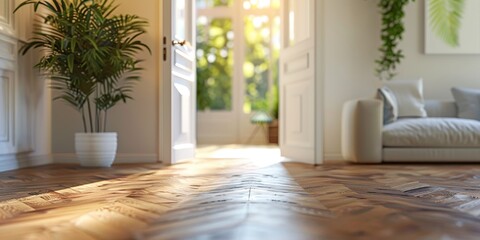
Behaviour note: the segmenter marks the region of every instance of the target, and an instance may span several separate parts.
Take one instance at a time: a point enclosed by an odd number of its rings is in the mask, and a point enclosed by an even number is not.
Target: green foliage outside
[[[269,111],[271,115],[274,119],[278,119],[279,117],[279,96],[278,81],[276,81],[274,85],[271,88],[269,92],[269,99],[271,99],[271,103],[269,106]]]
[[[244,30],[246,43],[245,60],[243,67],[243,71],[245,80],[245,89],[244,112],[248,113],[252,111],[263,111],[268,112],[274,107],[273,104],[274,91],[279,89],[269,85],[269,81],[270,73],[275,85],[278,81],[278,69],[279,49],[271,49],[271,43],[272,39],[270,38],[271,24],[272,19],[269,19],[265,16],[250,16],[245,19]]]
[[[196,3],[198,7],[208,8],[212,7],[225,6],[230,6],[233,4],[233,0],[197,0]]]
[[[33,5],[36,13],[42,20],[38,23],[31,39],[19,50],[24,54],[33,49],[40,49],[44,54],[35,67],[46,72],[52,80],[51,87],[61,94],[56,98],[65,101],[81,113],[85,132],[106,132],[108,111],[118,103],[132,99],[131,95],[135,81],[140,79],[139,71],[143,69],[137,66],[141,61],[136,58],[137,53],[151,49],[138,39],[146,32],[147,22],[135,15],[114,15],[113,13],[117,7],[113,0],[26,0],[19,5],[15,11],[25,6]]]
[[[197,105],[198,111],[211,110],[232,110],[233,66],[242,66],[242,63],[234,63],[233,41],[244,41],[245,50],[244,54],[243,73],[243,82],[245,90],[242,97],[244,101],[243,110],[246,114],[255,111],[270,112],[274,117],[278,117],[278,84],[279,70],[278,61],[280,53],[279,44],[272,50],[271,37],[279,38],[280,29],[272,31],[272,23],[274,19],[261,15],[251,15],[241,20],[244,25],[244,39],[233,39],[233,23],[231,18],[220,18],[208,19],[204,16],[199,16],[197,20]],[[197,0],[197,8],[212,8],[220,6],[232,6],[234,0]],[[273,7],[278,8],[279,1],[273,1]],[[270,86],[270,79],[273,79],[273,86]]]
[[[232,19],[216,18],[205,24],[199,21],[197,27],[197,109],[201,111],[209,109],[212,110],[231,110],[232,106],[233,58],[233,32]]]
[[[220,18],[210,19],[205,22],[205,17],[200,16],[201,21],[197,21],[197,107],[199,111],[210,110],[232,110],[233,60],[233,32],[232,19]],[[245,88],[243,109],[246,114],[252,111],[263,111],[272,113],[274,117],[278,117],[278,84],[279,70],[278,61],[280,52],[279,49],[271,49],[270,38],[270,21],[261,16],[251,16],[246,18],[244,22],[245,44],[245,61],[243,65],[244,85]],[[263,22],[255,25],[253,19],[257,17],[263,18]],[[274,85],[270,87],[269,82],[270,76],[274,81]]]

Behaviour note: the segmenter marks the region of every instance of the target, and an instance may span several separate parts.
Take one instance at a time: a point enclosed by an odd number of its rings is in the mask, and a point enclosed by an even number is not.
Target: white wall
[[[139,1],[123,0],[116,0],[120,7],[116,13],[126,13],[139,15],[149,21],[148,33],[141,39],[152,49],[152,56],[146,52],[138,56],[146,61],[141,66],[145,68],[142,75],[142,80],[138,82],[134,90],[133,96],[134,100],[130,101],[125,104],[121,103],[112,109],[109,115],[108,130],[118,132],[118,153],[116,162],[154,162],[158,160],[158,150],[159,142],[158,138],[159,126],[159,93],[160,69],[159,53],[160,43],[161,20],[160,7],[161,1],[155,0],[142,0],[140,5]],[[74,132],[82,132],[81,116],[73,109],[62,102],[58,101],[53,104],[52,125],[52,136],[53,152],[55,155],[55,161],[60,162],[65,162],[74,161]]]
[[[376,0],[324,0],[324,56],[325,79],[324,86],[325,97],[324,102],[325,115],[324,124],[325,159],[341,159],[340,150],[340,133],[341,109],[344,102],[356,98],[370,97],[374,95],[377,87],[381,84],[374,74],[374,61],[378,56],[380,25],[380,17]],[[158,138],[159,106],[159,82],[161,78],[159,57],[161,25],[160,0],[142,0],[142,4],[127,0],[118,0],[121,5],[120,11],[138,14],[148,19],[150,23],[146,40],[154,54],[141,56],[146,59],[144,77],[135,90],[135,100],[115,108],[111,115],[110,130],[119,132],[119,157],[125,160],[152,161],[157,159],[159,142]],[[398,70],[399,74],[397,78],[413,78],[422,77],[424,81],[425,98],[451,99],[450,87],[455,86],[480,87],[480,67],[480,55],[424,55],[424,6],[424,1],[418,1],[407,6],[406,25],[406,32],[401,46],[406,56]],[[73,134],[81,129],[80,118],[74,110],[62,103],[56,102],[53,106],[53,151],[62,160],[66,160],[74,151]]]
[[[370,97],[374,95],[377,87],[381,84],[374,74],[374,60],[379,56],[378,49],[380,45],[380,16],[376,1],[372,0],[361,1],[357,0],[325,0],[325,56],[325,156],[327,160],[340,160],[340,136],[341,110],[344,102],[351,99]],[[450,91],[451,86],[480,87],[480,55],[424,55],[424,1],[417,1],[407,6],[405,19],[406,31],[401,46],[406,56],[398,70],[398,79],[407,79],[423,77],[424,81],[424,93],[426,98],[435,99],[452,99]]]

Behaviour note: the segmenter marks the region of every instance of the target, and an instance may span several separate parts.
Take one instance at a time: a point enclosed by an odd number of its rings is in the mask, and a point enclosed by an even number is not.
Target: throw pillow
[[[455,87],[451,89],[451,91],[456,103],[458,110],[458,117],[468,119],[480,120],[480,89],[459,88]]]
[[[398,117],[427,117],[426,109],[425,111],[424,107],[423,88],[423,83],[422,79],[417,80],[397,80],[388,82],[385,84],[393,93],[397,102],[398,108]]]
[[[378,90],[378,95],[381,101],[383,101],[384,105],[383,110],[383,121],[384,125],[391,123],[397,120],[398,116],[398,108],[396,100],[394,95],[392,91],[387,87],[383,87],[379,89]]]

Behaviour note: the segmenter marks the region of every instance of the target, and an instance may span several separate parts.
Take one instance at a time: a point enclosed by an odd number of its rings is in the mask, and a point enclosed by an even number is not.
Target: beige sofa
[[[351,100],[344,105],[342,117],[342,154],[345,159],[359,163],[406,162],[465,162],[480,161],[480,121],[457,118],[457,108],[455,102],[435,101],[426,101],[425,106],[428,116],[427,118],[405,118],[384,126],[383,121],[383,102],[376,99]]]

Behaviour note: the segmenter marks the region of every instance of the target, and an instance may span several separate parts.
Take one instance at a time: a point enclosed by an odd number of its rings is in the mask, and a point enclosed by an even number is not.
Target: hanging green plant
[[[389,80],[394,77],[397,64],[399,64],[404,56],[401,49],[398,48],[398,44],[402,39],[405,28],[404,27],[403,20],[405,15],[404,8],[409,2],[413,2],[416,0],[379,0],[378,5],[382,15],[382,23],[381,36],[382,44],[379,50],[381,54],[380,58],[375,61],[377,63],[376,74],[382,80]]]

